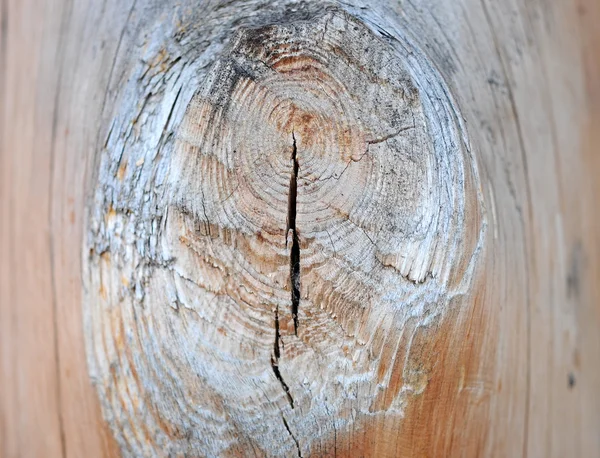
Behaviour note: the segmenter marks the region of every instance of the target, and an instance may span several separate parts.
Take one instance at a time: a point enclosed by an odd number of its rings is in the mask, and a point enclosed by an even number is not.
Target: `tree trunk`
[[[0,457],[224,456],[379,457],[414,456],[600,456],[600,214],[598,208],[600,161],[600,33],[596,31],[600,8],[593,0],[507,2],[426,0],[393,2],[193,1],[43,2],[2,0],[0,11]]]

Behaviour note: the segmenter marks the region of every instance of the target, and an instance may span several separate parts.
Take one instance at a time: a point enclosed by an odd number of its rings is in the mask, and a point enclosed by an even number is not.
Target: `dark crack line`
[[[384,142],[392,138],[397,136],[401,133],[408,130],[417,128],[414,124],[411,126],[407,126],[403,127],[392,133],[383,137],[374,139],[370,139],[366,140],[366,143],[370,145],[371,144],[376,144]]]
[[[280,344],[279,315],[279,309],[278,306],[275,310],[275,333],[274,350],[273,355],[271,358],[271,364],[274,374],[280,383],[286,394],[288,400],[292,409],[294,409],[294,401],[289,388],[287,384],[284,380],[281,374],[279,369],[280,349]]]
[[[288,218],[286,234],[286,247],[287,245],[287,234],[292,230],[292,243],[290,257],[290,277],[292,308],[292,316],[294,324],[294,332],[297,337],[298,333],[298,311],[300,300],[300,248],[299,239],[296,227],[297,205],[297,186],[299,167],[297,156],[297,146],[294,132],[292,132],[293,146],[292,155],[293,167],[293,171],[290,178],[290,183],[288,201]]]
[[[205,203],[204,191],[202,185],[200,188],[202,200],[201,202],[202,204],[202,209],[206,224],[205,225],[207,232],[208,237],[212,239],[212,236],[210,226],[210,221],[207,215]]]
[[[282,419],[285,427],[289,434],[292,438],[297,448],[298,456],[300,458],[302,458],[301,448],[297,439],[291,431],[287,422],[284,416],[282,414]]]
[[[291,309],[294,325],[294,332],[297,337],[298,323],[298,308],[300,300],[300,253],[299,240],[296,229],[297,182],[299,167],[297,156],[297,149],[295,136],[292,131],[293,147],[292,153],[293,169],[290,179],[288,202],[288,209],[286,233],[286,249],[287,247],[287,236],[292,230],[292,242],[290,259]],[[294,408],[294,401],[290,391],[289,387],[282,377],[279,367],[279,362],[281,353],[280,348],[281,341],[279,319],[279,305],[275,309],[275,338],[273,352],[271,359],[271,364],[274,374],[280,383],[285,392],[292,409]]]

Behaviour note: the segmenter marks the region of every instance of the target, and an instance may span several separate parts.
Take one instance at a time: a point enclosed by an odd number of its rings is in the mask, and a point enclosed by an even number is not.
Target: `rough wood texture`
[[[89,2],[0,2],[0,369],[0,456],[295,456],[599,456],[600,422],[600,218],[595,197],[599,195],[600,47],[600,7],[593,1],[516,2],[456,1],[293,3],[287,1],[203,2],[125,1]]]
[[[86,239],[84,278],[90,369],[104,408],[123,450],[134,456],[159,453],[222,456],[252,450],[259,456],[278,456],[335,454],[340,440],[342,452],[368,422],[402,418],[408,403],[425,390],[437,358],[422,351],[422,341],[439,330],[451,300],[467,292],[484,233],[475,164],[456,109],[424,54],[403,37],[383,39],[342,9],[320,8],[285,15],[258,10],[252,22],[238,29],[208,67],[194,70],[200,82],[190,100],[182,70],[195,67],[202,56],[195,41],[176,40],[161,56],[165,68],[155,83],[155,68],[133,60],[130,83],[122,86],[100,162]]]

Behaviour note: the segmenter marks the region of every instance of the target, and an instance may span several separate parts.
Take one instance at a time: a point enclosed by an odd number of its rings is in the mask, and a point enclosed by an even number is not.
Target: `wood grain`
[[[424,392],[437,359],[421,348],[441,324],[453,298],[466,294],[486,229],[476,167],[458,111],[428,59],[402,37],[388,44],[361,21],[340,9],[331,7],[274,17],[270,9],[258,10],[251,23],[231,33],[230,41],[204,71],[196,70],[200,81],[191,98],[182,92],[186,81],[180,72],[203,58],[193,41],[159,44],[158,65],[132,64],[130,83],[122,87],[119,100],[140,102],[120,105],[106,127],[109,132],[93,191],[84,256],[84,283],[90,370],[104,409],[123,450],[132,455],[159,453],[226,456],[251,447],[260,456],[308,456],[329,440],[382,417],[402,417],[412,398]],[[158,67],[166,69],[154,84]]]
[[[598,203],[600,95],[599,8],[593,0],[520,1],[432,0],[336,4],[337,17],[325,4],[255,1],[157,2],[150,0],[91,2],[2,0],[0,14],[0,456],[163,456],[167,454],[205,456],[598,456],[600,452],[600,333],[600,215]],[[443,95],[440,109],[452,111],[450,139],[462,142],[460,154],[449,155],[437,184],[452,183],[455,195],[434,212],[419,187],[438,152],[430,146],[437,133],[431,124],[392,135],[405,124],[384,110],[415,90],[419,94],[409,112],[430,121],[436,111],[427,106],[427,97]],[[403,246],[406,234],[417,233],[407,218],[416,211],[447,224],[443,245],[435,250]],[[358,359],[350,374],[365,374],[353,404],[331,380],[349,380],[344,345],[348,351],[370,347],[369,357]],[[283,55],[282,34],[303,58],[284,59],[275,70],[260,67],[266,48]],[[300,299],[294,324],[290,256],[297,235],[300,258]],[[403,193],[368,193],[378,166],[397,172],[402,179],[380,176],[381,190],[405,188]],[[232,84],[228,111],[215,109],[220,103],[211,74]],[[407,285],[395,299],[409,315],[396,314],[380,297],[392,285]],[[381,232],[390,219],[373,217],[373,207],[383,215],[389,207],[404,235]],[[224,304],[202,303],[202,287],[232,295]],[[433,264],[401,263],[400,259],[441,252],[455,252],[459,258],[432,255]],[[424,327],[423,290],[447,299],[435,301]],[[397,356],[402,351],[417,365],[409,382]],[[296,216],[291,224],[289,198],[297,161]],[[386,281],[382,268],[368,269],[358,280],[350,275],[371,262],[396,273]],[[279,100],[294,100],[296,111],[282,103],[273,113],[259,110]],[[356,29],[324,25],[326,17],[342,18]],[[417,144],[419,156],[393,155]],[[407,383],[424,388],[398,398]],[[231,79],[230,64],[240,65],[242,76]],[[93,237],[88,234],[109,234],[105,248]],[[304,378],[316,383],[315,392],[306,395]],[[129,255],[143,250],[141,269]],[[339,89],[339,82],[357,81],[349,90]],[[461,286],[471,259],[474,271]],[[410,289],[419,292],[412,302],[404,295]],[[133,220],[149,223],[126,231]],[[259,288],[264,298],[244,293]],[[216,111],[220,124],[205,118]],[[457,187],[460,172],[470,178]],[[425,232],[437,241],[442,231]],[[224,142],[206,149],[214,137]],[[362,45],[378,51],[358,52]]]

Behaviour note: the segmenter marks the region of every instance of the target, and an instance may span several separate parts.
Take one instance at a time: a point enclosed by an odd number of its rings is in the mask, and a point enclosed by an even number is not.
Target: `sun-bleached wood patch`
[[[420,350],[421,335],[439,332],[453,298],[468,291],[486,226],[476,165],[459,112],[442,79],[421,50],[399,32],[376,29],[368,22],[337,7],[310,6],[296,12],[279,5],[231,27],[218,28],[208,17],[202,30],[193,30],[193,22],[175,24],[170,43],[150,39],[141,63],[132,64],[127,84],[122,86],[101,155],[88,218],[84,252],[84,280],[88,361],[107,418],[123,451],[134,456],[159,454],[236,455],[247,449],[259,456],[308,456],[315,453],[314,444],[362,427],[365,418],[402,417],[407,406],[426,389],[436,356]]]

